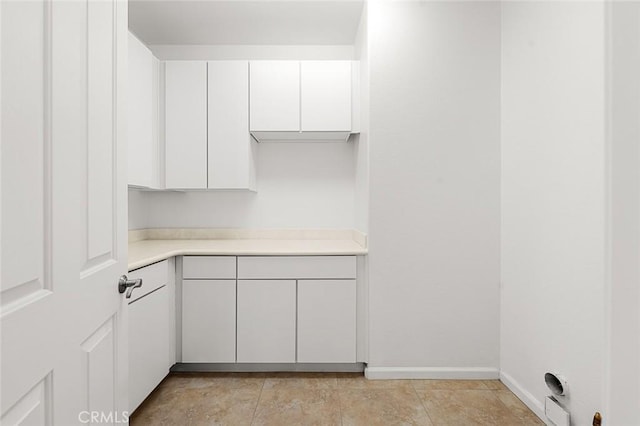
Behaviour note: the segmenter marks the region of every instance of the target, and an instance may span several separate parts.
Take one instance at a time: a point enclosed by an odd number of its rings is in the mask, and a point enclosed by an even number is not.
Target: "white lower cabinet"
[[[238,280],[237,321],[237,363],[296,363],[296,280]]]
[[[356,280],[298,280],[297,351],[297,363],[356,363]]]
[[[233,363],[236,359],[235,349],[236,335],[236,284],[235,280],[184,280],[182,287],[182,362],[192,362]]]
[[[183,363],[356,363],[356,301],[355,256],[263,257],[207,256],[185,256],[182,263],[181,350]],[[175,360],[175,299],[174,260],[157,263],[128,273],[130,279],[143,278],[143,287],[135,289],[128,305],[129,327],[129,408],[132,413],[165,377]]]
[[[184,256],[182,274],[182,363],[356,363],[356,256],[220,256]]]
[[[167,260],[138,270],[127,275],[132,279],[143,278],[143,287],[134,290],[132,299],[129,303],[128,308],[129,338],[129,409],[132,413],[161,381],[168,373],[173,361],[171,354],[171,323],[173,313],[170,308],[172,301],[169,292],[169,281]]]

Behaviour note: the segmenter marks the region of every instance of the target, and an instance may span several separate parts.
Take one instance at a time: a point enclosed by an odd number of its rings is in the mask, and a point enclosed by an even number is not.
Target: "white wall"
[[[595,411],[603,409],[605,243],[605,65],[604,3],[544,2],[504,2],[502,8],[502,288],[501,311],[501,375],[513,389],[540,414],[544,398],[548,393],[543,378],[545,371],[556,370],[568,379],[570,396],[563,401],[571,412],[573,425],[589,425]]]
[[[369,135],[369,71],[368,48],[367,2],[363,7],[363,13],[354,44],[355,59],[359,61],[360,67],[360,134],[353,136],[353,140],[355,153],[354,157],[355,177],[354,190],[355,194],[354,207],[354,228],[366,233],[368,232],[369,218],[369,147],[368,143]]]
[[[276,228],[353,228],[354,214],[354,147],[352,143],[262,143],[257,145],[257,192],[237,191],[148,192],[144,194],[144,204],[147,210],[147,227],[201,227]]]
[[[145,197],[146,193],[140,190],[130,188],[128,191],[128,230],[143,229],[148,227],[148,210],[146,204]]]
[[[500,81],[500,3],[480,2],[370,2],[369,7],[370,117],[370,255],[370,348],[369,377],[392,377],[400,374],[388,367],[406,367],[412,376],[498,376],[499,320],[499,267]]]
[[[257,193],[242,191],[147,192],[131,203],[130,212],[130,225],[149,227],[228,227],[251,228],[354,228],[355,216],[355,192],[356,168],[359,161],[355,151],[359,145],[351,141],[347,143],[262,143],[257,145]],[[179,59],[207,60],[306,59],[349,60],[354,59],[354,46],[215,46],[157,45],[149,47],[160,60]]]
[[[608,85],[609,150],[610,208],[610,245],[611,273],[608,291],[605,296],[607,321],[608,345],[606,378],[607,400],[605,404],[605,419],[609,425],[640,425],[640,266],[638,262],[640,258],[640,8],[639,2],[610,2],[609,24]]]

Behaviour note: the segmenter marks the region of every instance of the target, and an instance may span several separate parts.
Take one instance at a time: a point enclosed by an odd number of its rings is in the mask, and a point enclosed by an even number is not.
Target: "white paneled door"
[[[126,269],[126,163],[124,90],[127,50],[127,1],[107,0],[0,1],[1,147],[0,309],[1,327],[1,424],[64,425],[88,423],[115,424],[127,421],[127,379],[125,298],[117,290],[117,279]]]

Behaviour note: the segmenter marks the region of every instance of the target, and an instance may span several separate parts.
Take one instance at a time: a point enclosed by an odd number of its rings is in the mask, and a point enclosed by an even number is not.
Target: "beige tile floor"
[[[131,425],[275,425],[279,426],[298,425],[429,425],[466,426],[477,425],[524,426],[544,424],[512,393],[500,381],[399,380],[371,381],[358,374],[272,373],[181,373],[169,375],[131,416]]]

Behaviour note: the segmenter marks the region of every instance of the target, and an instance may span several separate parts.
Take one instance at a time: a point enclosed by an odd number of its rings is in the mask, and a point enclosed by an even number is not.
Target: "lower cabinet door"
[[[237,355],[237,362],[246,363],[292,363],[296,361],[296,280],[238,280],[238,294]]]
[[[168,290],[165,286],[133,302],[128,306],[129,326],[129,408],[132,413],[163,379],[168,373],[170,366],[170,322],[168,304]]]
[[[356,363],[356,280],[298,280],[297,362],[301,363]]]
[[[223,363],[232,363],[236,361],[236,280],[184,280],[182,286],[182,362]]]

